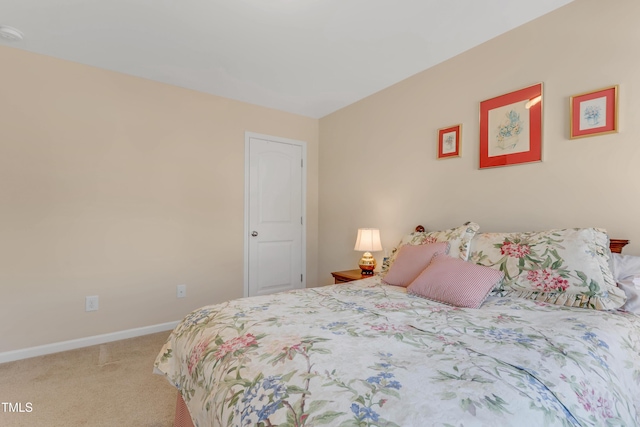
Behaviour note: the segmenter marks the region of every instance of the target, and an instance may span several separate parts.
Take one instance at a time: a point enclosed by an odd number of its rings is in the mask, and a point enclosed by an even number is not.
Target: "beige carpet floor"
[[[153,361],[168,336],[169,331],[135,338],[7,363],[0,364],[0,427],[72,427],[76,426],[119,427],[172,427],[177,392],[163,376],[153,374]],[[27,402],[31,402],[32,412],[12,413],[3,403],[21,403],[24,410]]]

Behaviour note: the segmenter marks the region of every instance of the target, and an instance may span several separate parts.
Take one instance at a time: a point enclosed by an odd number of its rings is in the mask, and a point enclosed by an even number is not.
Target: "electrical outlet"
[[[186,297],[186,284],[180,284],[182,285],[177,285],[177,298],[182,298]]]
[[[99,307],[99,296],[95,295],[97,296],[86,296],[85,303],[85,311],[88,312],[93,311],[97,311]]]

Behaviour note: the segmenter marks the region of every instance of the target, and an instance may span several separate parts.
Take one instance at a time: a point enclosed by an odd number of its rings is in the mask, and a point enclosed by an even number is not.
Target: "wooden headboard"
[[[617,253],[621,253],[624,246],[626,246],[630,242],[629,240],[621,239],[610,239],[610,248],[611,252]],[[415,229],[416,232],[424,232],[425,228],[421,225],[417,225]]]
[[[621,253],[624,246],[626,246],[630,242],[629,240],[621,239],[610,239],[610,246],[611,252],[616,253]]]

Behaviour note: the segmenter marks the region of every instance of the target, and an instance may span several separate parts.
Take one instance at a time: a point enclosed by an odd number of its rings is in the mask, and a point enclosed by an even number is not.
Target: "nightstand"
[[[344,283],[352,281],[359,280],[374,276],[376,273],[372,275],[362,275],[360,269],[353,269],[355,270],[350,270],[335,272],[331,273],[334,278],[336,284]]]

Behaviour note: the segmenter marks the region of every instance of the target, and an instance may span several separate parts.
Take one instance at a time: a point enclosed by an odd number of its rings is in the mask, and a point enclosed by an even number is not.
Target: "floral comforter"
[[[466,426],[640,426],[640,318],[631,314],[598,311],[551,305],[523,299],[490,297],[480,309],[463,309],[446,306],[407,294],[404,289],[385,285],[376,277],[356,282],[242,299],[202,308],[191,313],[177,326],[155,360],[156,372],[162,373],[180,390],[196,426]]]

